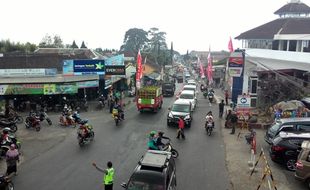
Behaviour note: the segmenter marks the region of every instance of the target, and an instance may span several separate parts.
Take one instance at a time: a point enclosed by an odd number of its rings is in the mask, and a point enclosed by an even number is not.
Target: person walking
[[[222,118],[224,110],[224,105],[225,107],[224,101],[223,99],[219,105],[219,117]]]
[[[235,111],[233,111],[231,117],[230,118],[230,122],[232,126],[232,130],[230,134],[234,134],[235,133],[235,129],[238,122],[238,117]]]
[[[19,153],[15,146],[15,144],[11,144],[9,149],[6,154],[6,158],[7,168],[6,175],[11,175],[9,174],[15,173],[16,176],[17,174],[17,162],[19,162]]]
[[[97,166],[96,162],[91,164],[99,171],[103,173],[104,173],[103,179],[104,189],[107,190],[113,190],[113,184],[114,172],[114,168],[111,166],[113,166],[111,161],[108,161],[107,164],[107,169],[102,169],[101,167]]]
[[[179,139],[180,137],[181,135],[183,139],[185,139],[184,130],[184,125],[185,125],[184,121],[182,117],[180,117],[178,122],[178,126],[177,137],[175,137]]]
[[[228,90],[225,90],[225,99],[226,105],[228,105],[228,101],[229,95]]]

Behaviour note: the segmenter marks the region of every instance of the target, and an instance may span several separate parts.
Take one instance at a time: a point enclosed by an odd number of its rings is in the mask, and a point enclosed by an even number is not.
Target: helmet
[[[154,137],[157,133],[156,131],[151,131],[149,135],[150,137]]]
[[[158,133],[159,136],[163,136],[164,134],[164,132],[160,131]]]
[[[8,134],[11,130],[9,127],[5,127],[2,131],[4,134]]]

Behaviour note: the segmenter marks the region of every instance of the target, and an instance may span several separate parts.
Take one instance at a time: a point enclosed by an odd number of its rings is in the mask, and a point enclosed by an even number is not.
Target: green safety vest
[[[113,168],[109,168],[111,169],[107,169],[107,174],[104,175],[103,181],[105,185],[113,184],[114,170]]]

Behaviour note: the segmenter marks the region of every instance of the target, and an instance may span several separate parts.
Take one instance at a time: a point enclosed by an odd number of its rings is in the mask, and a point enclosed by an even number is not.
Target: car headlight
[[[186,120],[190,119],[190,115],[187,115],[183,118]]]
[[[168,116],[169,118],[173,118],[173,116],[171,112],[169,112]]]

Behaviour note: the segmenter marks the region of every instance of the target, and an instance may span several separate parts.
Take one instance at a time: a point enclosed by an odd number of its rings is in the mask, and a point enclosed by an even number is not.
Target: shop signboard
[[[51,68],[47,69],[43,68],[26,68],[24,69],[0,69],[0,76],[3,77],[29,77],[27,76],[31,77],[36,76],[36,77],[41,76],[55,76],[57,73],[57,69],[55,68]]]
[[[124,75],[126,74],[125,67],[124,65],[106,65],[105,72],[106,75]]]
[[[69,83],[67,84],[44,84],[44,95],[63,94],[74,94],[78,92],[78,87],[76,83]]]
[[[240,77],[242,75],[244,60],[241,54],[241,57],[229,57],[228,67],[229,73],[230,76],[233,77]]]
[[[0,85],[0,95],[14,95],[31,94],[43,94],[43,84],[20,84],[20,85],[15,84],[13,85]]]
[[[63,63],[63,75],[66,76],[70,76],[74,75],[73,68],[73,60],[64,60]]]
[[[237,107],[236,105],[237,115],[240,117],[238,118],[244,117],[246,120],[250,118],[249,117],[251,109],[251,97],[248,95],[239,95],[237,99]]]
[[[99,81],[95,80],[97,81],[90,81],[78,82],[77,84],[79,89],[82,88],[86,88],[99,87]]]
[[[101,75],[105,74],[105,61],[103,60],[74,60],[73,63],[73,67],[74,75]]]
[[[105,65],[124,65],[124,54],[122,54],[120,55],[114,56],[109,58],[105,60]]]

